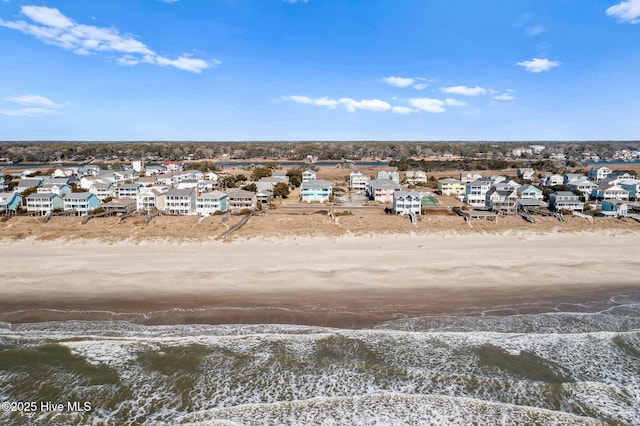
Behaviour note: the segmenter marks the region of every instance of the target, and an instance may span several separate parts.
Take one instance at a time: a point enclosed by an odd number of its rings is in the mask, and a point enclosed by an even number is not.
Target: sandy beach
[[[489,310],[499,313],[502,307],[518,305],[522,312],[552,310],[560,303],[579,304],[602,298],[603,294],[640,290],[640,253],[637,242],[640,234],[626,230],[568,233],[511,231],[495,234],[480,232],[462,234],[453,232],[325,237],[291,236],[284,237],[238,238],[231,243],[212,240],[195,241],[153,240],[108,242],[86,239],[37,241],[32,238],[17,240],[1,239],[3,280],[1,285],[0,320],[14,322],[73,319],[119,319],[149,323],[292,323],[345,326],[358,326],[388,318],[435,313],[478,312]]]

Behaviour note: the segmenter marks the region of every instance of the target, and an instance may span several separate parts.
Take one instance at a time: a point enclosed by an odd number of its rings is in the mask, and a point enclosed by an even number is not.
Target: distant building
[[[553,186],[562,185],[564,182],[564,177],[561,175],[555,174],[551,174],[553,175],[546,175],[541,178],[541,186],[549,187]]]
[[[114,198],[116,193],[116,188],[115,184],[111,183],[104,183],[96,182],[89,188],[89,192],[95,195],[98,199],[102,201],[109,197]]]
[[[377,173],[377,179],[380,180],[389,179],[393,181],[394,182],[399,184],[400,180],[399,172],[395,171],[390,171],[382,170]]]
[[[272,201],[274,197],[273,192],[274,191],[266,190],[261,190],[256,193],[256,195],[258,203],[266,204]]]
[[[624,215],[628,214],[628,204],[622,201],[616,200],[607,200],[603,201],[601,205],[602,211],[609,212],[613,212],[617,215]]]
[[[227,202],[228,196],[226,193],[219,191],[210,192],[199,194],[196,199],[196,213],[203,216],[211,215],[217,212],[227,212]]]
[[[589,197],[594,190],[599,186],[590,180],[585,179],[583,180],[579,180],[568,184],[568,188],[571,190],[577,190],[584,194],[585,197]]]
[[[461,181],[457,179],[447,178],[438,180],[438,189],[441,194],[449,196],[457,196],[465,194],[465,189],[466,185]]]
[[[477,207],[486,207],[486,195],[493,186],[493,181],[490,179],[484,178],[465,184],[465,193],[464,202],[472,206]]]
[[[393,193],[393,210],[396,214],[401,215],[407,214],[414,213],[418,215],[421,213],[421,205],[422,195],[420,192],[412,191],[404,191],[400,190]]]
[[[593,189],[591,195],[594,198],[598,200],[622,200],[629,201],[629,191],[624,188],[620,185],[612,184],[605,184]]]
[[[170,188],[164,196],[165,202],[164,210],[168,213],[174,215],[191,215],[195,214],[196,206],[196,193],[194,189],[184,189]]]
[[[286,175],[286,172],[274,172],[271,177],[275,179],[277,179],[281,182],[284,182],[289,183],[289,176]]]
[[[598,182],[606,178],[612,173],[611,169],[605,166],[600,166],[602,167],[594,167],[590,170],[589,175],[589,179],[594,180],[592,181]]]
[[[183,169],[183,165],[176,161],[164,161],[162,164],[165,168],[171,172],[175,172],[184,170]]]
[[[538,188],[534,186],[529,184],[525,184],[517,188],[517,194],[520,199],[528,199],[543,200],[543,191]]]
[[[252,210],[256,209],[257,205],[257,197],[256,193],[250,191],[240,190],[235,190],[228,193],[227,205],[228,210],[236,212],[246,209]]]
[[[393,194],[397,191],[401,190],[400,185],[396,182],[390,179],[378,179],[370,181],[368,186],[367,193],[370,199],[378,202],[385,203],[389,203],[393,201]]]
[[[35,193],[26,197],[26,207],[28,212],[36,212],[41,215],[47,215],[56,209],[63,210],[64,208],[64,203],[62,198],[58,195],[54,193]]]
[[[32,188],[36,188],[40,186],[42,182],[42,179],[36,178],[32,178],[34,179],[21,179],[18,184],[14,189],[14,192],[21,193],[27,190]]]
[[[350,182],[350,189],[358,191],[364,191],[366,190],[370,180],[368,176],[363,175],[360,171],[352,171],[349,176]]]
[[[23,203],[23,197],[18,193],[14,193],[0,192],[0,214],[4,215],[9,214],[15,214],[18,208],[22,207]]]
[[[315,171],[308,169],[302,172],[302,183],[306,183],[311,181],[316,180],[316,175]]]
[[[494,211],[509,214],[515,214],[517,210],[518,195],[516,190],[513,188],[509,190],[491,189],[486,196],[486,207],[487,207]]]
[[[45,194],[52,193],[58,195],[62,197],[72,193],[72,187],[66,184],[46,184],[37,188],[37,193]]]
[[[412,185],[421,184],[427,183],[427,176],[426,172],[419,170],[410,170],[405,172],[405,180],[408,185]]]
[[[81,166],[77,171],[77,175],[78,177],[89,176],[96,176],[101,172],[101,168],[97,165],[93,164],[89,164],[87,165]]]
[[[259,181],[255,182],[257,190],[260,191],[273,191],[273,190],[278,183],[282,183],[283,182],[280,178],[268,177],[262,177]],[[311,179],[314,180],[316,179]]]
[[[634,179],[633,180],[629,180],[621,182],[620,186],[625,189],[629,192],[629,199],[638,200],[638,197],[640,193],[640,180]]]
[[[134,160],[136,161],[132,161],[132,169],[137,173],[139,173],[143,171],[145,167],[144,162],[139,160]]]
[[[136,198],[137,200],[137,210],[150,211],[154,209],[160,210],[164,210],[165,206],[165,198],[164,196],[168,190],[168,187],[164,186],[157,186],[153,187],[147,187],[141,188]]]
[[[307,203],[314,202],[318,202],[323,203],[329,201],[332,194],[333,189],[331,183],[325,180],[314,180],[302,184],[300,188],[300,200]]]
[[[137,199],[138,194],[143,187],[144,186],[138,183],[133,184],[121,184],[117,190],[117,194],[118,198],[130,198]]]
[[[512,156],[515,157],[520,157],[524,154],[532,154],[533,152],[531,148],[515,148],[513,149],[512,150]]]
[[[460,178],[459,180],[466,184],[467,183],[475,181],[479,179],[482,179],[483,177],[480,173],[464,172],[460,172]]]
[[[533,180],[533,179],[535,175],[535,170],[531,168],[519,168],[517,171],[517,176],[525,180]]]
[[[589,179],[583,174],[568,173],[563,176],[563,184],[568,185],[572,183]]]
[[[158,165],[149,165],[145,167],[145,176],[149,177],[152,176],[156,176],[167,172],[168,170],[166,167]]]
[[[87,215],[91,211],[96,209],[100,207],[100,200],[93,194],[89,192],[83,192],[79,193],[72,193],[68,195],[63,199],[64,203],[64,211],[74,210],[78,216],[83,216]]]
[[[566,210],[577,211],[582,211],[584,208],[584,202],[580,201],[579,197],[573,193],[569,191],[558,191],[558,192],[550,194],[549,199],[549,208],[556,211]]]
[[[104,205],[105,211],[109,211],[114,213],[118,215],[122,215],[131,213],[137,210],[137,202],[135,198],[125,197],[114,199]]]

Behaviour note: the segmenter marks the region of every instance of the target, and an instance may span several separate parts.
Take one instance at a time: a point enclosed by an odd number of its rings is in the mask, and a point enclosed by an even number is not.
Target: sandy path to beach
[[[345,316],[386,315],[390,317],[432,312],[467,311],[499,307],[504,304],[570,301],[585,301],[598,292],[640,287],[640,234],[627,232],[559,234],[510,232],[503,234],[437,234],[342,237],[336,239],[301,237],[238,240],[228,243],[213,241],[180,243],[162,242],[123,242],[111,244],[89,240],[62,241],[2,240],[2,280],[0,286],[0,321],[34,321],[65,318],[95,318],[84,311],[127,312],[148,312],[176,309],[214,309],[215,313],[184,314],[179,318],[156,318],[155,322],[262,322],[332,322],[299,317],[340,312]]]

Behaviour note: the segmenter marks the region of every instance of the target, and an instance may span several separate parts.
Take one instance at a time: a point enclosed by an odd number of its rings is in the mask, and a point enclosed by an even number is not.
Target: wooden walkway
[[[218,239],[223,241],[232,233],[238,230],[247,223],[250,218],[252,217],[255,212],[251,212],[246,215],[237,223],[228,229],[219,236]]]
[[[476,220],[488,220],[492,221],[497,222],[498,216],[497,214],[488,211],[478,210],[460,210],[456,209],[455,212],[465,218],[465,221]]]

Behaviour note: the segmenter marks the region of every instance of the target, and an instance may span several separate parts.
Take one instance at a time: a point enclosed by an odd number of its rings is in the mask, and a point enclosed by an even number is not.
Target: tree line
[[[244,160],[253,158],[277,161],[303,161],[309,156],[316,157],[320,160],[333,160],[337,161],[345,159],[358,160],[364,158],[399,161],[407,159],[449,155],[466,158],[476,158],[498,160],[510,157],[513,148],[528,146],[531,142],[384,142],[377,141],[337,142],[146,142],[0,142],[0,158],[16,163],[23,162],[45,163],[50,162],[123,161],[142,160],[150,161],[161,160],[203,160],[221,158]],[[563,152],[568,155],[577,157],[585,153],[597,154],[604,158],[621,149],[640,150],[640,141],[620,142],[534,142],[548,146],[547,152]]]

